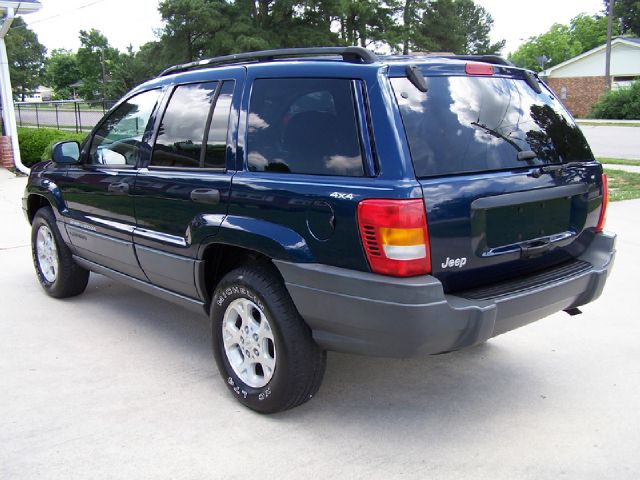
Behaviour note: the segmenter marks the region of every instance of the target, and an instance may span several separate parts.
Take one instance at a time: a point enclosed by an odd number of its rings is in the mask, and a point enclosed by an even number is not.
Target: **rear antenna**
[[[427,83],[425,78],[419,68],[415,65],[408,65],[405,70],[406,75],[409,80],[419,91],[427,93]]]

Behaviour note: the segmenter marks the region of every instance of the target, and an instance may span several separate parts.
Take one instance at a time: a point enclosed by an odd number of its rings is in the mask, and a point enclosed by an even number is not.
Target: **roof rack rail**
[[[463,60],[467,60],[484,62],[497,65],[513,66],[515,65],[503,57],[496,55],[443,55],[442,57],[446,58]]]
[[[174,66],[168,68],[158,75],[160,77],[179,72],[216,65],[229,64],[251,61],[271,61],[277,58],[289,58],[305,56],[342,56],[343,60],[351,62],[358,60],[366,64],[375,63],[379,61],[378,57],[371,51],[362,47],[355,47],[331,47],[278,49],[258,51],[227,55],[183,64]]]

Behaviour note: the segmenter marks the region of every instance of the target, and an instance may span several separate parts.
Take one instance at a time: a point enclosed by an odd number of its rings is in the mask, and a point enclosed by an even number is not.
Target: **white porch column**
[[[3,22],[0,26],[0,92],[2,103],[2,109],[5,133],[10,136],[13,148],[13,155],[16,168],[25,174],[29,174],[30,170],[26,166],[22,164],[19,146],[17,129],[10,76],[8,58],[4,38],[12,23],[15,15],[14,8],[8,8]]]

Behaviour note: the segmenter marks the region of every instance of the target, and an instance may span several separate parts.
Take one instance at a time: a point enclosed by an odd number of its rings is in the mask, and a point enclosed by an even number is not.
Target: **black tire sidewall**
[[[269,300],[264,298],[252,284],[252,278],[246,274],[238,278],[228,281],[223,280],[216,290],[212,302],[211,312],[213,349],[217,365],[229,390],[235,395],[240,402],[252,409],[263,413],[280,410],[282,404],[287,403],[290,393],[287,380],[289,375],[288,354],[288,347],[283,337],[275,316],[272,312],[274,307]],[[225,312],[230,303],[239,298],[244,298],[252,301],[263,311],[267,318],[274,335],[276,354],[276,366],[273,377],[264,387],[256,388],[246,385],[236,374],[230,364],[224,351],[222,332],[222,323]]]

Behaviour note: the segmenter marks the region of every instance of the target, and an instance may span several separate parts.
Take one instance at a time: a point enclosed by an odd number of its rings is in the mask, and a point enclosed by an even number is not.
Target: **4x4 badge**
[[[353,193],[348,193],[334,192],[330,194],[330,197],[338,199],[354,200],[355,196]]]

